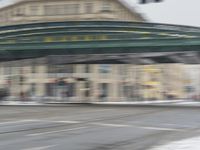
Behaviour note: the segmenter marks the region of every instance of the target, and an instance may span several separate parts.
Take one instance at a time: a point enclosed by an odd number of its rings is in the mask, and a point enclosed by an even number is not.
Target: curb
[[[48,102],[44,103],[38,102],[25,102],[7,101],[2,101],[4,102],[0,102],[0,106],[29,106],[34,107],[32,106],[45,107],[65,107],[69,106],[70,107],[84,106],[106,107],[162,107],[181,108],[200,108],[200,102],[190,101],[185,101],[161,102],[163,103],[159,102],[121,102],[90,102],[86,103],[70,102]]]

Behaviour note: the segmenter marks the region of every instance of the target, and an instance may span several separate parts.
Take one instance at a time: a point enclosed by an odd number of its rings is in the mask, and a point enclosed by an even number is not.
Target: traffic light
[[[159,2],[162,2],[164,0],[140,0],[141,5],[142,4],[145,4],[151,2],[157,2],[155,3]]]

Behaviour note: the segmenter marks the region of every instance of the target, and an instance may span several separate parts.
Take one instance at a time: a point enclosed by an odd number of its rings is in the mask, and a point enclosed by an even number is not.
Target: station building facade
[[[86,63],[61,63],[51,62],[48,56],[46,57],[0,62],[0,82],[1,88],[8,89],[10,98],[17,99],[24,97],[32,99],[37,98],[51,100],[63,100],[73,102],[113,101],[126,101],[145,100],[176,99],[186,98],[187,94],[184,87],[189,83],[184,64],[151,64],[141,65],[129,63],[110,62]],[[118,0],[45,0],[20,0],[15,3],[0,9],[0,21],[1,26],[42,22],[79,21],[89,20],[100,21],[121,21],[125,23],[136,22],[145,22],[144,18],[132,8],[122,1]],[[75,42],[96,41],[105,42],[113,35],[88,35],[88,33],[84,35],[62,35],[62,38],[58,37],[54,37],[50,35],[43,37],[42,41],[49,44],[58,42]],[[1,39],[0,44],[18,44],[19,47],[24,41],[25,43],[37,44],[39,36],[35,42],[33,37],[29,38],[25,37],[21,38],[19,37],[14,40],[8,36],[8,40]],[[132,31],[132,29],[125,29],[125,32],[134,32],[137,37],[141,34],[148,35],[147,31]],[[118,35],[121,37],[127,38],[126,35]],[[59,59],[69,59],[63,56]],[[167,34],[161,34],[158,36],[164,36]],[[145,38],[149,37],[139,37],[139,39]],[[129,35],[132,39],[136,38]],[[59,38],[59,41],[55,39]]]
[[[186,82],[190,82],[183,72],[187,72],[182,64],[169,64],[147,65],[121,64],[112,64],[108,63],[98,64],[49,64],[46,58],[36,58],[38,59],[17,60],[19,61],[4,62],[0,64],[0,75],[1,73],[0,83],[2,88],[9,89],[10,99],[19,99],[23,94],[26,98],[48,100],[52,101],[59,100],[57,101],[63,100],[67,102],[110,102],[127,101],[150,100],[155,100],[178,99],[187,98],[187,94],[185,91]]]
[[[119,0],[17,0],[16,2],[0,9],[0,24],[4,25],[15,24],[39,22],[64,21],[97,20],[103,20],[124,21],[133,21],[138,22],[145,21],[142,15],[138,13],[131,7],[123,1]]]

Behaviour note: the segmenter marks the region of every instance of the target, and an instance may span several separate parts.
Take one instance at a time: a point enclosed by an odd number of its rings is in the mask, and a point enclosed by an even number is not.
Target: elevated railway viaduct
[[[54,22],[40,23],[24,24],[8,26],[0,26],[0,60],[5,61],[22,59],[43,57],[56,56],[55,59],[59,56],[65,56],[65,63],[95,63],[105,61],[111,61],[125,63],[174,63],[178,62],[183,63],[199,63],[200,37],[200,28],[194,27],[182,26],[163,24],[127,22],[109,21],[70,21],[66,22]]]

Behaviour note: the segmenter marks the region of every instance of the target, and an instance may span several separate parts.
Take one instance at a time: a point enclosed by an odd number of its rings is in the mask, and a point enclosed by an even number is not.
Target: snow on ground
[[[154,101],[135,101],[129,102],[131,101],[127,102],[129,101],[117,102],[91,102],[94,104],[155,104],[170,103],[184,103],[185,105],[186,101],[187,100],[156,100]]]
[[[200,150],[200,137],[196,137],[194,138],[186,139],[179,141],[172,142],[168,144],[162,146],[158,146],[151,149],[152,150]]]
[[[27,102],[13,101],[4,101],[0,103],[0,105],[39,105],[39,103],[35,102]]]

